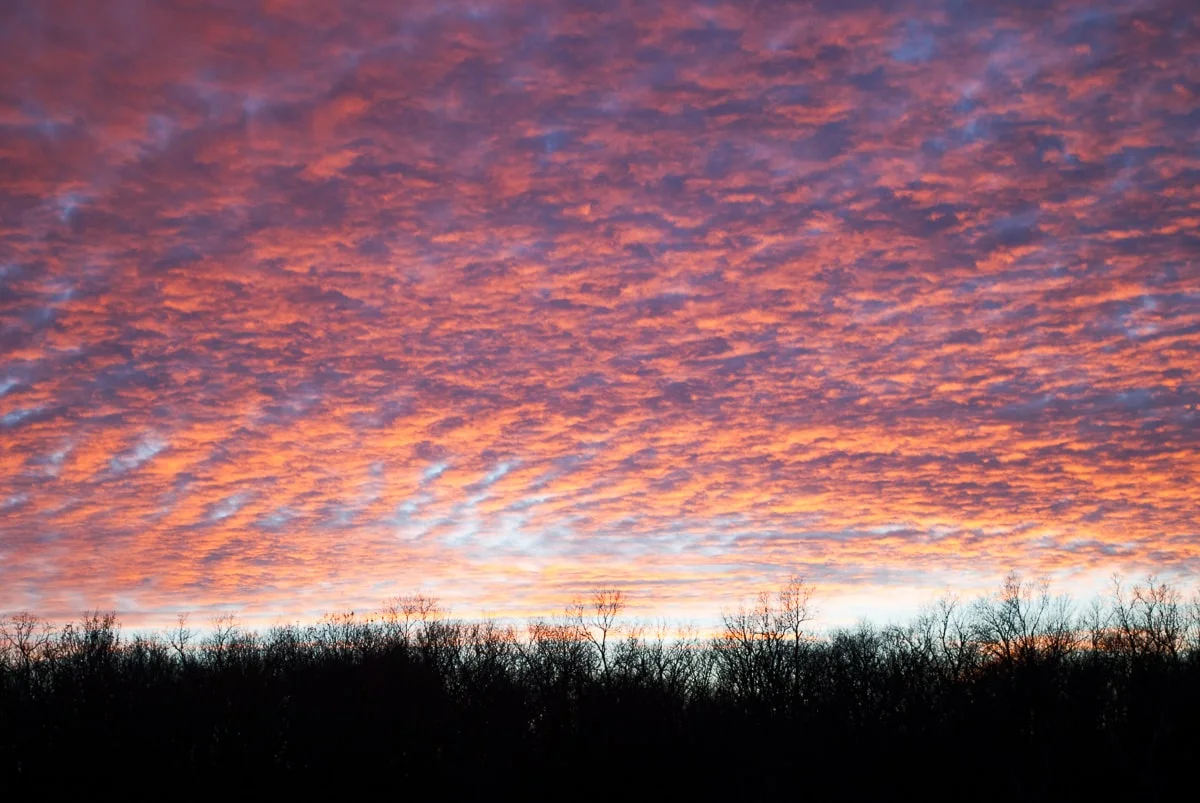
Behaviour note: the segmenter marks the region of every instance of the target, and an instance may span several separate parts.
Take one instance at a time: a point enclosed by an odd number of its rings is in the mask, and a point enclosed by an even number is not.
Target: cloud
[[[136,592],[148,611],[230,603],[274,612],[364,604],[436,577],[444,593],[499,611],[545,610],[589,583],[620,582],[656,606],[698,609],[801,568],[834,587],[929,584],[1017,564],[1062,574],[1108,567],[1195,568],[1200,281],[1197,269],[1197,17],[1188,3],[873,3],[645,5],[450,2],[419,8],[369,0],[334,10],[315,0],[261,6],[161,3],[122,12],[21,2],[6,13],[0,94],[0,500],[24,500],[5,508],[0,537],[19,544],[0,569],[0,610],[15,600],[72,615],[78,599],[98,607]]]
[[[167,444],[159,439],[151,437],[140,442],[129,449],[114,456],[109,462],[109,467],[112,472],[120,474],[136,469],[143,465],[167,448]]]

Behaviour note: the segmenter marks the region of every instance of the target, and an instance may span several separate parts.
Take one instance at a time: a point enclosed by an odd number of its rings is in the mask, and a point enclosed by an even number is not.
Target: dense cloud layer
[[[1191,2],[700,3],[594,2],[63,2],[16,0],[0,8],[0,576],[0,607],[70,614],[87,605],[168,612],[222,603],[290,615],[367,602],[416,586],[514,613],[542,609],[595,582],[626,584],[640,600],[692,610],[798,569],[820,584],[873,591],[946,582],[949,573],[1023,566],[1054,572],[1200,568],[1200,382],[1200,16]]]

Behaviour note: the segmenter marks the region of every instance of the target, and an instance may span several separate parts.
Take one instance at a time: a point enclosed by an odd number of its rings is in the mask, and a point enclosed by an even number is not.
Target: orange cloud
[[[1031,9],[983,4],[707,4],[703,7],[541,3],[439,4],[437,9],[295,1],[204,10],[164,1],[119,18],[74,4],[18,4],[4,14],[0,104],[0,607],[72,616],[82,607],[115,607],[146,622],[170,621],[176,611],[237,607],[275,619],[367,604],[419,586],[468,607],[521,615],[553,609],[588,585],[620,584],[649,612],[703,613],[797,570],[849,599],[975,583],[1015,565],[1077,579],[1114,568],[1194,574],[1200,563],[1196,486],[1200,459],[1200,271],[1197,267],[1197,13],[1187,4],[1056,3]]]

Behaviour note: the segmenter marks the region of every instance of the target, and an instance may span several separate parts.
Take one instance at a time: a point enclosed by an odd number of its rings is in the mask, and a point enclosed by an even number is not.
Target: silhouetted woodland
[[[941,799],[1073,799],[1129,793],[1141,800],[1165,798],[1176,783],[1195,789],[1200,722],[1200,606],[1152,577],[1082,608],[1012,573],[997,593],[967,604],[945,596],[904,627],[867,625],[821,633],[812,629],[812,589],[797,579],[724,616],[715,638],[630,621],[620,591],[597,590],[562,615],[516,628],[489,621],[456,621],[425,596],[400,597],[374,616],[330,615],[316,624],[250,632],[226,617],[199,632],[182,619],[169,633],[124,635],[112,614],[93,613],[59,628],[22,613],[0,621],[0,789],[41,795],[77,784],[187,797],[204,788],[287,790],[381,785],[389,796],[433,793],[447,798],[492,796],[503,789],[539,797],[641,797],[672,792],[743,800],[828,793],[839,799],[908,793]]]

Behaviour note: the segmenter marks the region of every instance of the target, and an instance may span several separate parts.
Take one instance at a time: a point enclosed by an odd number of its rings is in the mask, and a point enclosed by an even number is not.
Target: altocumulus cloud
[[[498,612],[538,610],[594,582],[619,583],[651,606],[694,608],[799,570],[836,590],[943,584],[951,573],[1018,565],[1059,574],[1123,567],[1195,572],[1200,551],[1195,488],[1200,451],[1200,267],[1200,94],[1198,13],[1191,2],[610,4],[532,2],[405,4],[388,2],[148,3],[115,13],[103,4],[18,0],[0,14],[0,488],[5,559],[0,568],[0,609],[21,603],[55,614],[132,599],[147,613],[226,603],[269,612],[364,604],[424,582]]]

